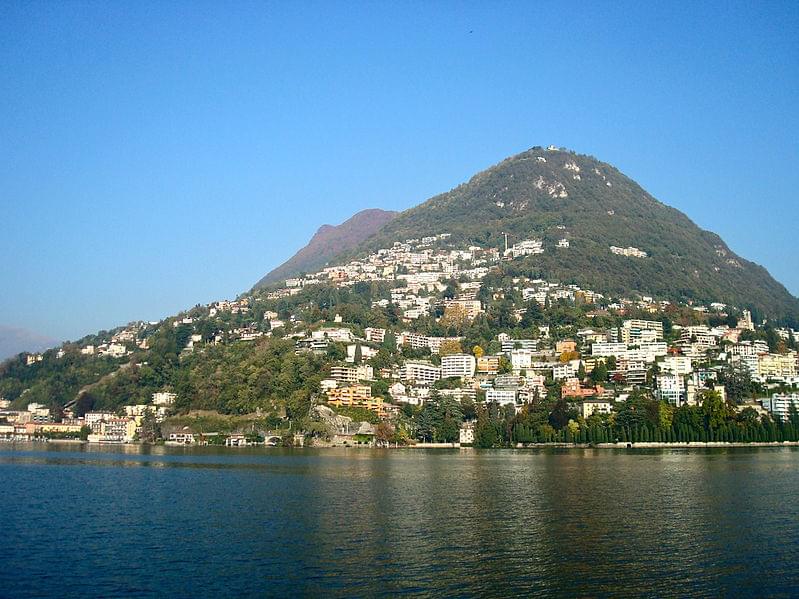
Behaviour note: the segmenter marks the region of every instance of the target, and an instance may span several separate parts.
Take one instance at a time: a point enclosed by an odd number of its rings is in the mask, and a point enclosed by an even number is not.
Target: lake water
[[[668,450],[303,450],[0,445],[0,480],[2,484],[0,596],[116,597],[121,596],[393,596],[398,594],[444,596],[785,596],[799,596],[799,451],[793,448],[759,448]]]

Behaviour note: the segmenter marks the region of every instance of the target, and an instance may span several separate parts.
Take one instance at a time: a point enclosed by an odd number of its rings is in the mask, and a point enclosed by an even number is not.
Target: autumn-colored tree
[[[565,351],[561,353],[559,359],[561,363],[565,363],[579,358],[580,354],[575,351]]]
[[[473,355],[477,358],[479,358],[483,356],[485,352],[484,351],[479,345],[475,345],[472,350]]]
[[[440,325],[447,329],[453,328],[459,333],[469,324],[471,319],[469,318],[467,309],[463,306],[459,304],[450,304],[445,309],[444,314],[439,320]]]
[[[456,339],[449,339],[442,341],[439,351],[439,355],[442,356],[462,353],[462,346],[460,341]]]
[[[376,428],[375,437],[378,442],[386,443],[391,442],[394,437],[396,432],[394,428],[389,422],[385,421],[381,421]]]

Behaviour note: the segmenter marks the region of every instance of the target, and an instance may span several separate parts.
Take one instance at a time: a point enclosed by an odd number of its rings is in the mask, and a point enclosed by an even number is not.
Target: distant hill
[[[4,326],[0,325],[0,362],[8,358],[23,352],[39,352],[56,345],[57,341],[32,332],[24,329]]]
[[[602,292],[615,294],[644,293],[686,301],[708,302],[715,301],[751,307],[764,316],[799,319],[799,302],[766,269],[735,254],[717,234],[701,229],[683,213],[656,200],[640,186],[611,165],[585,155],[562,150],[536,147],[510,158],[472,177],[468,182],[399,214],[368,239],[336,256],[335,263],[390,245],[394,241],[445,232],[453,234],[451,240],[503,247],[505,232],[511,244],[530,238],[543,239],[549,249],[543,254],[514,262],[506,268],[549,279],[578,284]],[[645,259],[612,254],[610,246],[635,247],[647,253]],[[554,247],[561,238],[569,241],[569,248]]]
[[[288,260],[267,274],[253,287],[257,288],[278,282],[304,272],[312,272],[325,266],[330,259],[344,252],[351,250],[372,235],[397,215],[397,212],[378,209],[366,209],[356,214],[346,221],[338,226],[322,225],[311,239],[309,243]]]

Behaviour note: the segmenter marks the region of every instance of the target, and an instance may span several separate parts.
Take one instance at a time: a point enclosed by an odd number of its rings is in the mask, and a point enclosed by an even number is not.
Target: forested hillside
[[[474,176],[470,181],[398,215],[360,246],[339,256],[335,263],[390,245],[395,241],[447,232],[452,235],[452,241],[504,247],[506,232],[510,244],[533,236],[551,242],[566,238],[570,245],[568,251],[546,253],[514,265],[521,272],[535,272],[543,278],[576,283],[602,292],[619,294],[644,293],[685,301],[715,301],[753,307],[759,314],[796,323],[799,316],[799,302],[762,267],[734,254],[719,236],[696,226],[685,214],[657,200],[614,167],[588,156],[566,151],[532,148]],[[611,254],[609,246],[634,247],[646,252],[648,257],[640,259]]]

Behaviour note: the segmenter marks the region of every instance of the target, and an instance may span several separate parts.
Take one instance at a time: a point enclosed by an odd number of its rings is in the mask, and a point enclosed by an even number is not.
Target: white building
[[[643,251],[638,248],[631,246],[625,248],[614,246],[610,246],[610,251],[614,254],[620,255],[628,257],[647,258],[647,252]]]
[[[581,414],[583,418],[587,418],[593,414],[610,414],[612,410],[612,405],[610,402],[603,400],[593,400],[589,399],[584,401],[581,405]]]
[[[673,405],[680,406],[685,400],[686,387],[683,377],[675,374],[662,373],[657,376],[657,389],[656,393],[659,399],[669,402]]]
[[[799,393],[793,393],[789,394],[773,394],[771,398],[766,398],[762,400],[763,407],[775,417],[784,421],[788,420],[791,406],[799,411]]]
[[[460,444],[474,444],[474,422],[465,422],[460,426],[459,439]]]
[[[692,362],[690,357],[684,356],[668,356],[659,363],[661,371],[663,371],[679,375],[689,375],[692,371]]]
[[[525,240],[517,243],[505,250],[504,255],[516,258],[521,256],[539,254],[544,253],[543,242],[540,240],[532,239],[534,240]]]
[[[515,349],[510,352],[511,364],[514,371],[525,369],[530,369],[532,366],[533,351],[522,349]]]
[[[536,351],[538,347],[538,340],[532,339],[515,339],[505,338],[500,340],[501,350],[503,353],[510,354],[515,349],[519,349],[528,350],[532,352]]]
[[[401,373],[401,379],[405,381],[410,381],[418,383],[432,383],[441,378],[441,369],[428,362],[420,361],[407,361],[403,367]]]
[[[558,380],[572,378],[576,376],[577,370],[572,362],[566,362],[568,363],[558,364],[553,367],[553,379]],[[579,365],[577,368],[579,369]]]
[[[87,426],[91,427],[97,422],[110,420],[117,417],[115,414],[110,412],[87,412],[84,416],[84,421]]]
[[[177,396],[175,393],[167,392],[157,392],[152,394],[152,401],[154,405],[159,406],[169,406],[173,404]]]
[[[367,327],[365,330],[365,336],[366,340],[375,343],[383,343],[385,336],[386,330],[381,328],[375,328]]]
[[[629,344],[639,341],[654,341],[663,339],[663,323],[659,321],[653,321],[636,319],[624,320],[620,332],[620,341]],[[654,338],[651,337],[654,332]]]
[[[349,329],[344,328],[325,327],[312,332],[312,339],[328,339],[332,341],[346,343],[347,343],[353,340],[352,333]]]
[[[516,391],[509,389],[486,389],[486,402],[490,403],[495,402],[501,405],[512,404],[516,404]]]
[[[476,366],[476,360],[474,356],[467,354],[452,354],[441,357],[441,374],[442,378],[457,377],[473,377]]]

